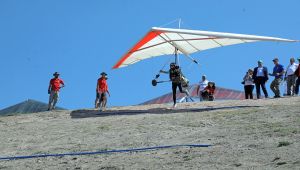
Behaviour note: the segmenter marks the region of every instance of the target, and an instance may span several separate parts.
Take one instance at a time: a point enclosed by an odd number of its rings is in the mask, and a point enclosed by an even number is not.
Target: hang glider
[[[290,42],[295,42],[298,40],[294,40],[272,37],[260,36],[252,35],[240,34],[217,32],[213,32],[196,30],[178,29],[163,28],[153,27],[147,34],[126,53],[113,67],[115,69],[127,66],[138,62],[142,60],[158,56],[165,55],[169,55],[174,54],[175,49],[177,49],[179,54],[183,54],[187,56],[192,53],[198,52],[209,49],[226,46],[243,43],[246,43],[260,41]]]

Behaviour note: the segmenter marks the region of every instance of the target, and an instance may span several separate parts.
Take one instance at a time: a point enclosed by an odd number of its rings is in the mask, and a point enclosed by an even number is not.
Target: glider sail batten
[[[118,68],[127,66],[135,63],[142,60],[162,55],[167,55],[174,54],[175,48],[179,49],[179,53],[184,54],[190,54],[196,52],[214,48],[232,45],[237,44],[253,42],[260,41],[266,41],[289,42],[295,42],[295,40],[284,39],[280,38],[272,37],[261,36],[241,34],[226,33],[218,32],[214,32],[194,30],[177,29],[161,28],[153,27],[142,39],[121,58],[113,68]]]

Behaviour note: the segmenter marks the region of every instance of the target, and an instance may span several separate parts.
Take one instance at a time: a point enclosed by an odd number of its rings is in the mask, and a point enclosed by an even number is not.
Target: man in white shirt
[[[206,79],[206,75],[204,75],[203,74],[202,79],[199,83],[197,89],[197,94],[199,95],[200,99],[200,101],[203,101],[202,95],[201,94],[203,90],[204,90],[207,85],[208,87],[208,82],[210,82]]]
[[[290,58],[290,63],[288,67],[287,68],[285,76],[285,79],[287,83],[287,95],[290,96],[294,95],[295,93],[295,87],[296,79],[296,75],[294,74],[298,66],[298,65],[299,64],[295,63],[295,59],[294,58]]]

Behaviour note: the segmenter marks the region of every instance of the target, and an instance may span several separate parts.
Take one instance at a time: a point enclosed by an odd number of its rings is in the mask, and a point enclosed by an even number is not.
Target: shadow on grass
[[[261,106],[229,106],[227,107],[213,107],[201,108],[181,109],[177,108],[173,109],[163,108],[157,108],[145,110],[109,110],[105,111],[93,110],[75,110],[70,113],[71,117],[74,118],[79,118],[98,117],[114,116],[121,115],[129,115],[148,114],[170,114],[175,113],[194,112],[202,112],[218,110],[231,109],[251,108],[256,108]]]

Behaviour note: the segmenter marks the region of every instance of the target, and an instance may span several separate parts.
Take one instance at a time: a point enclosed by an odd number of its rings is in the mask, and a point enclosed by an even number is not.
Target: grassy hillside
[[[225,101],[179,104],[177,109],[169,109],[170,105],[154,105],[119,107],[111,108],[106,113],[101,113],[92,109],[86,109],[74,111],[60,111],[4,117],[0,117],[0,144],[1,156],[28,155],[46,153],[58,153],[135,148],[164,145],[181,144],[210,144],[214,146],[207,148],[176,148],[142,152],[120,153],[101,155],[72,156],[6,161],[0,161],[0,169],[114,169],[276,169],[300,169],[300,163],[300,105],[299,107],[300,97],[259,100]]]

